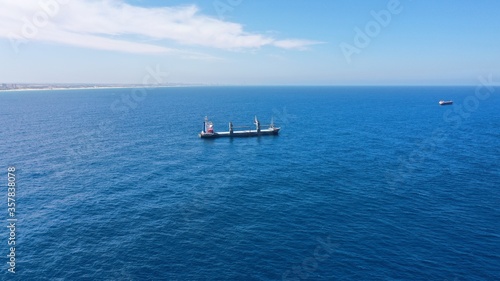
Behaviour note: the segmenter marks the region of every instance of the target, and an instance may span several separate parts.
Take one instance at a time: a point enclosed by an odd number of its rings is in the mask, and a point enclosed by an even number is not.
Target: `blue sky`
[[[472,85],[478,84],[478,77],[492,75],[494,81],[500,81],[500,1],[490,0],[471,1],[391,0],[316,0],[217,0],[195,1],[167,0],[162,1],[128,0],[87,1],[83,0],[32,0],[18,1],[0,0],[0,51],[0,83],[142,83],[150,68],[170,73],[162,82],[225,85]]]

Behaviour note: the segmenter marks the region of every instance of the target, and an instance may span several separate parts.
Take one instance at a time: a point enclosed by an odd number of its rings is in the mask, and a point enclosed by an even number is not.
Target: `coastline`
[[[72,90],[82,90],[105,89],[124,89],[147,88],[166,88],[181,87],[185,87],[202,86],[200,85],[153,85],[149,86],[139,85],[125,85],[121,86],[104,86],[72,87],[58,87],[36,88],[31,88],[27,87],[27,88],[4,89],[0,89],[0,93],[3,92],[24,92],[31,91],[29,92],[36,91],[49,91]]]
[[[0,89],[0,93],[5,92],[22,92],[45,91],[77,90],[109,89],[126,89],[149,88],[165,88],[188,87],[246,87],[259,87],[263,86],[270,87],[279,87],[283,86],[296,87],[306,87],[310,85],[227,85],[205,84],[175,84],[171,85],[118,85],[114,86],[110,85],[106,86],[68,86],[69,87],[61,86],[57,86],[51,87],[47,86],[42,88],[37,87],[15,88]],[[372,86],[364,85],[314,85],[317,87],[476,87],[473,85],[370,85]],[[500,85],[490,85],[493,87],[500,87]]]

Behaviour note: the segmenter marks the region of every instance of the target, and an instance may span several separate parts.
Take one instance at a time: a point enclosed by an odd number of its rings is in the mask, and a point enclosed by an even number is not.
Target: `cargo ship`
[[[280,128],[275,126],[273,120],[267,129],[261,129],[261,125],[259,121],[255,115],[254,121],[255,130],[234,130],[235,127],[233,126],[232,122],[229,122],[229,131],[221,132],[216,132],[214,129],[214,125],[206,116],[203,125],[203,130],[199,134],[199,138],[208,138],[231,137],[250,137],[270,135],[278,135]]]

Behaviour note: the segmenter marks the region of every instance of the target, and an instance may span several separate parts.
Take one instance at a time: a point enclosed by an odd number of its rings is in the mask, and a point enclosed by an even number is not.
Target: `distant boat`
[[[453,104],[453,101],[449,100],[449,101],[440,100],[442,101],[439,101],[439,105],[449,105]]]
[[[199,138],[208,138],[231,137],[248,137],[268,135],[278,135],[280,128],[275,126],[273,120],[267,129],[261,129],[261,125],[256,116],[255,115],[254,123],[257,129],[253,130],[247,130],[233,131],[234,128],[232,122],[229,122],[229,131],[225,132],[215,132],[213,123],[206,117],[204,122],[203,129],[199,134]]]

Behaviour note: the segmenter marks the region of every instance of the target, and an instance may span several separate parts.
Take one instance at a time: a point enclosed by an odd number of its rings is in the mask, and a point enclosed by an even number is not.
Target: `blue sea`
[[[471,87],[190,87],[0,92],[0,134],[1,228],[0,232],[1,280],[413,280],[500,280],[500,88]],[[273,120],[281,129],[279,136],[207,140],[198,138],[206,115],[218,131],[227,131],[229,120],[236,126],[253,126],[254,115],[265,125]],[[8,167],[15,167],[15,273],[9,272],[8,190]],[[438,106],[440,99],[455,101],[452,106]]]

